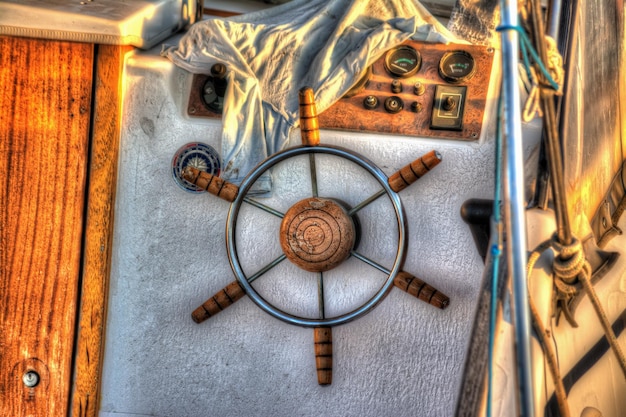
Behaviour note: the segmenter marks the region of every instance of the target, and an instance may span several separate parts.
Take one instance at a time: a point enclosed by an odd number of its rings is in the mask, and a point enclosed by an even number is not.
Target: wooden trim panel
[[[94,46],[88,44],[4,37],[0,37],[0,416],[67,416],[70,390],[80,269],[91,102]],[[30,372],[28,382],[37,384],[29,388],[23,377]]]
[[[100,45],[97,50],[95,94],[91,158],[91,168],[89,173],[88,202],[85,232],[84,260],[78,337],[77,341],[74,390],[71,405],[72,416],[97,416],[101,372],[104,353],[104,341],[112,245],[112,239],[120,134],[121,87],[124,57],[133,48],[128,46]]]

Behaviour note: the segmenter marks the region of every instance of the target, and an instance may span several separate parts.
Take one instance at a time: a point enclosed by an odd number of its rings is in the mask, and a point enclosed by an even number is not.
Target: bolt
[[[211,67],[210,71],[212,76],[216,78],[224,78],[226,74],[226,67],[224,64],[220,63],[216,63]]]
[[[412,101],[411,108],[413,112],[419,113],[422,109],[422,104],[416,101],[414,101],[413,103]]]
[[[39,374],[35,371],[30,370],[32,371],[28,371],[23,375],[22,380],[25,386],[29,388],[33,388],[38,385],[40,379]]]

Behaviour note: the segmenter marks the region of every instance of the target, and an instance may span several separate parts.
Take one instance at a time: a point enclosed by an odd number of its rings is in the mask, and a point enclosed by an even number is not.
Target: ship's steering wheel
[[[200,188],[231,203],[227,219],[226,242],[230,264],[236,279],[192,312],[192,317],[198,324],[216,314],[246,295],[259,307],[269,314],[290,324],[313,328],[318,382],[322,386],[332,382],[332,337],[331,328],[360,317],[375,307],[388,293],[393,285],[440,309],[446,308],[449,303],[448,297],[420,279],[401,270],[407,244],[407,229],[402,204],[398,193],[435,167],[442,159],[436,151],[430,152],[388,177],[372,162],[350,150],[334,146],[319,145],[319,131],[313,90],[307,87],[299,91],[302,145],[276,153],[262,162],[247,175],[239,187],[218,177],[188,166],[182,172],[183,178]],[[289,313],[269,302],[252,286],[252,282],[286,259],[304,270],[319,274],[319,317],[311,318]],[[323,274],[337,266],[350,257],[355,257],[386,275],[384,283],[369,299],[352,310],[328,317],[324,308]],[[240,262],[236,241],[236,231],[241,208],[245,202],[282,219],[279,232],[282,254],[253,274],[246,274]],[[312,188],[310,196],[295,203],[284,213],[263,204],[249,195],[257,179],[282,161],[308,154]],[[315,157],[322,154],[338,157],[357,165],[373,176],[380,186],[380,190],[353,207],[349,207],[339,199],[319,197]],[[383,196],[387,196],[393,208],[398,232],[398,240],[392,267],[388,268],[357,252],[360,230],[357,212]]]

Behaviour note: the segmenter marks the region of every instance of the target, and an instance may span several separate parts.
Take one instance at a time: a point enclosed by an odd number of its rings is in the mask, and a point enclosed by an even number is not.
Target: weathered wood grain
[[[83,225],[92,86],[93,46],[85,44],[4,37],[0,37],[0,356],[0,416],[67,416],[72,368]],[[37,372],[40,379],[35,387],[27,387],[23,382],[23,374],[29,371]]]
[[[97,47],[94,95],[93,126],[91,150],[91,161],[88,182],[88,203],[85,230],[83,270],[78,334],[75,358],[75,377],[71,407],[71,416],[97,416],[101,371],[102,367],[111,255],[120,132],[121,87],[124,56],[133,48],[129,46],[101,45]]]

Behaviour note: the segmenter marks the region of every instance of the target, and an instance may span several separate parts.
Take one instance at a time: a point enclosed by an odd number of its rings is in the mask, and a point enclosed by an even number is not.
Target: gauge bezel
[[[438,69],[439,74],[441,78],[449,83],[454,84],[460,83],[460,82],[471,79],[475,75],[476,71],[476,63],[474,58],[469,52],[462,50],[447,51],[442,57],[439,62]],[[471,62],[471,67],[470,71],[466,74],[459,76],[454,75],[448,73],[444,66],[445,61],[457,55],[461,55],[468,58]]]
[[[420,53],[414,48],[410,46],[406,45],[402,45],[395,47],[386,52],[384,62],[384,66],[387,71],[393,76],[402,78],[406,78],[411,76],[415,74],[420,70],[422,63],[422,58]],[[416,63],[414,67],[410,70],[406,72],[400,72],[392,68],[390,64],[390,60],[393,54],[402,50],[410,51],[414,55],[416,59]]]

